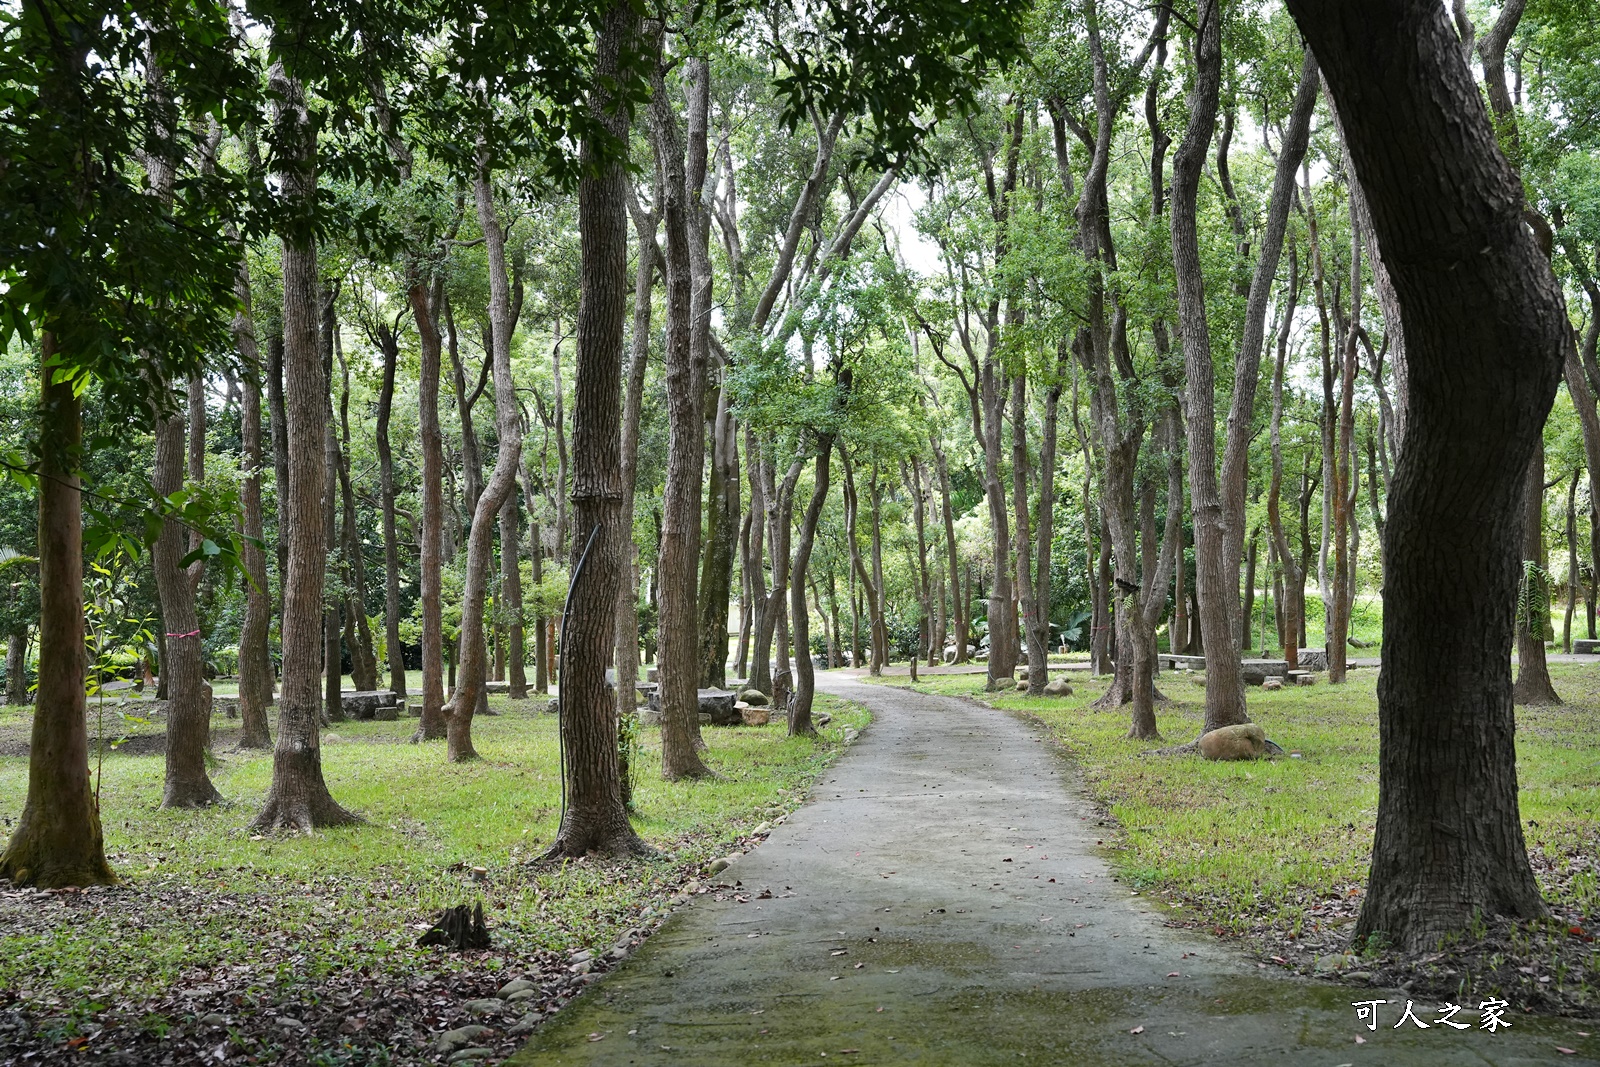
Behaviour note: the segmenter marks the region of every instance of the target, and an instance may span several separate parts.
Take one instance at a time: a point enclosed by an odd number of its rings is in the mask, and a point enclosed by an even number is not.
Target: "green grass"
[[[105,759],[101,795],[106,847],[113,866],[134,892],[88,896],[70,912],[15,897],[0,899],[0,925],[7,928],[0,957],[0,985],[38,1008],[83,1013],[126,996],[150,997],[228,970],[263,988],[314,981],[343,970],[394,976],[440,966],[437,953],[415,948],[416,928],[446,906],[482,898],[497,945],[507,945],[507,959],[478,960],[475,973],[511,965],[519,954],[607,947],[704,864],[768,821],[795,807],[841,746],[843,727],[866,725],[865,709],[819,696],[834,720],[818,743],[786,738],[780,722],[764,728],[705,729],[717,781],[671,784],[660,779],[659,730],[643,727],[635,798],[638,832],[663,852],[659,859],[618,863],[587,859],[555,866],[529,864],[553,839],[562,806],[555,717],[536,711],[544,702],[490,701],[502,714],[474,722],[480,763],[448,765],[441,744],[409,745],[414,720],[338,724],[323,734],[324,775],[335,798],[367,820],[362,826],[284,837],[259,837],[246,831],[270,784],[271,755],[231,752],[225,739],[212,776],[229,803],[202,811],[160,811],[163,758],[115,753]],[[0,822],[8,835],[26,795],[27,759],[0,756]],[[26,737],[26,709],[0,713],[0,740]],[[474,879],[473,866],[488,868],[485,879]]]
[[[1161,745],[1127,740],[1127,709],[1099,711],[1088,704],[1104,692],[1104,681],[1069,674],[1076,695],[1063,699],[1030,699],[1024,694],[982,694],[983,676],[937,676],[918,683],[922,691],[972,696],[1037,717],[1080,769],[1091,796],[1115,819],[1104,839],[1108,858],[1122,878],[1181,907],[1221,934],[1247,934],[1267,927],[1294,932],[1348,916],[1329,917],[1325,901],[1359,895],[1365,882],[1377,807],[1377,745],[1376,670],[1357,670],[1346,685],[1249,692],[1250,715],[1295,758],[1245,763],[1211,763],[1195,757],[1147,757],[1143,753]],[[1550,671],[1568,705],[1549,709],[1518,708],[1517,744],[1522,816],[1535,868],[1553,905],[1600,919],[1600,895],[1594,875],[1600,847],[1600,674],[1588,666],[1557,664]],[[1158,723],[1169,744],[1194,739],[1202,724],[1203,688],[1196,676],[1168,672],[1157,683],[1173,703],[1158,707]]]

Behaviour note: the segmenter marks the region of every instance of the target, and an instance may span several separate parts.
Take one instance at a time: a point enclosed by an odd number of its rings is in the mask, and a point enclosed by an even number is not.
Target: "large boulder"
[[[1064,697],[1073,695],[1073,690],[1064,677],[1058,677],[1048,682],[1044,688],[1044,692],[1047,696],[1058,697]]]
[[[766,707],[770,702],[768,696],[758,689],[752,688],[747,688],[738,695],[740,700],[753,707]]]
[[[1266,751],[1266,740],[1262,727],[1255,722],[1219,728],[1204,734],[1199,741],[1200,752],[1207,760],[1252,760],[1261,758]]]

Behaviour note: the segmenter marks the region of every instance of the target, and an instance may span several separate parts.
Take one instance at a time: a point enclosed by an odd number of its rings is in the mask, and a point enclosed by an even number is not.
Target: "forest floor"
[[[1058,699],[982,691],[982,676],[929,677],[914,685],[918,691],[964,697],[1037,719],[1081,772],[1086,789],[1106,819],[1100,843],[1118,876],[1161,903],[1169,921],[1233,941],[1268,967],[1368,986],[1406,986],[1420,993],[1503,997],[1522,1010],[1600,1017],[1600,763],[1600,672],[1590,664],[1553,663],[1551,673],[1565,706],[1516,709],[1520,807],[1531,861],[1553,918],[1549,923],[1488,923],[1473,937],[1418,959],[1386,953],[1350,954],[1348,937],[1361,905],[1376,815],[1378,774],[1376,670],[1355,670],[1342,688],[1326,685],[1249,692],[1250,714],[1290,755],[1256,763],[1210,763],[1199,758],[1148,755],[1164,743],[1127,740],[1127,709],[1094,709],[1109,680],[1072,672],[1073,696]],[[1203,674],[1166,672],[1157,684],[1169,701],[1156,709],[1166,745],[1197,737],[1203,718]],[[897,675],[881,681],[906,687],[910,680]]]
[[[474,722],[480,763],[447,766],[441,745],[407,745],[416,721],[342,723],[324,732],[323,766],[333,796],[367,820],[362,826],[307,835],[262,837],[246,831],[270,784],[272,755],[237,751],[236,724],[217,719],[212,775],[228,803],[202,811],[159,811],[163,772],[161,722],[129,724],[135,739],[105,757],[100,785],[106,848],[123,885],[80,892],[0,888],[0,1063],[242,1064],[417,1064],[445,1062],[470,1047],[476,1057],[504,1057],[530,1030],[644,940],[677,907],[705,889],[697,881],[711,860],[753,845],[795,806],[869,716],[859,705],[823,698],[834,719],[818,744],[786,739],[783,726],[703,730],[719,779],[692,785],[659,779],[659,731],[643,727],[634,826],[663,853],[658,859],[620,862],[590,858],[554,865],[535,862],[557,828],[561,803],[555,716],[540,713],[545,701],[491,700],[499,715]],[[14,750],[27,736],[30,709],[0,708],[0,794],[0,832],[8,836],[25,798],[28,761]],[[482,901],[494,946],[478,953],[418,948],[415,941],[445,906]],[[495,995],[517,979],[530,984],[510,1002]]]

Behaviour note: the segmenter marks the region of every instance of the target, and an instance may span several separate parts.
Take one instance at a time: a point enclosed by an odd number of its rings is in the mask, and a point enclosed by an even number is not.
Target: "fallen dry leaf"
[[[1144,1031],[1144,1027],[1142,1025],[1134,1027],[1128,1032],[1131,1034],[1139,1034]]]
[[[1175,977],[1179,977],[1182,975],[1177,971],[1170,972],[1165,976],[1169,978]]]

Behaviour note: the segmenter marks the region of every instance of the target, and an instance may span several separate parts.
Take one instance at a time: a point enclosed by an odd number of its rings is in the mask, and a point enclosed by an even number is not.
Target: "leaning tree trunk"
[[[1486,917],[1537,917],[1545,911],[1527,858],[1518,809],[1510,657],[1521,544],[1527,475],[1560,377],[1568,327],[1559,285],[1524,222],[1522,186],[1504,157],[1445,10],[1430,0],[1289,0],[1289,9],[1322,65],[1397,298],[1406,342],[1406,431],[1388,502],[1383,646],[1387,666],[1379,676],[1380,748],[1379,804],[1369,887],[1354,935],[1362,941],[1376,935],[1405,951],[1424,951]]]
[[[447,721],[447,758],[451,763],[478,759],[471,737],[472,720],[484,691],[487,674],[487,645],[484,628],[484,616],[493,551],[493,535],[499,512],[513,494],[520,465],[521,445],[521,415],[511,371],[511,292],[505,249],[505,235],[498,220],[486,148],[480,143],[474,196],[489,266],[491,355],[498,447],[496,463],[476,502],[469,534],[467,566],[462,599],[459,683],[444,711]]]
[[[211,691],[203,676],[201,636],[193,588],[181,560],[185,553],[183,529],[175,519],[165,518],[151,554],[161,606],[166,652],[161,668],[168,684],[167,748],[162,807],[202,807],[222,800],[206,772],[205,760],[210,743]],[[170,497],[184,486],[185,422],[182,413],[158,416],[152,485],[162,497]]]
[[[703,367],[698,367],[691,336],[694,283],[689,245],[693,239],[688,198],[698,193],[701,183],[691,181],[692,163],[685,163],[685,148],[658,61],[650,110],[652,138],[662,186],[662,214],[666,232],[667,334],[665,356],[669,439],[658,572],[659,592],[659,688],[662,717],[662,773],[668,780],[709,776],[710,772],[698,755],[698,627],[696,586],[700,541],[700,506],[703,463]],[[698,173],[704,175],[704,131],[697,145],[692,138],[688,149],[699,161]]]
[[[941,499],[941,510],[945,534],[945,549],[949,580],[952,625],[955,632],[955,664],[965,664],[968,659],[968,641],[970,633],[968,618],[969,607],[961,596],[960,566],[951,503],[951,490],[948,465],[943,449],[936,435],[930,433],[930,442],[939,479]]]
[[[251,288],[247,262],[241,259],[235,289],[241,304],[232,324],[241,361],[242,396],[241,425],[243,479],[241,487],[241,531],[245,537],[241,554],[246,609],[241,629],[238,664],[242,748],[268,748],[271,744],[266,709],[273,699],[273,672],[269,646],[271,604],[265,555],[262,547],[263,525],[261,489],[262,444],[261,425],[261,367],[251,311]]]
[[[818,434],[813,493],[804,516],[790,575],[791,605],[796,649],[796,684],[788,710],[788,736],[816,736],[811,714],[815,688],[814,668],[809,652],[809,610],[805,599],[806,577],[821,511],[828,492],[829,470],[832,441],[832,434]]]
[[[1555,706],[1563,703],[1554,688],[1548,672],[1544,632],[1548,623],[1550,586],[1547,575],[1543,533],[1544,458],[1541,446],[1529,464],[1525,478],[1521,547],[1522,573],[1517,605],[1516,646],[1518,669],[1512,691],[1514,704],[1532,706]]]
[[[1195,78],[1190,94],[1188,127],[1173,162],[1170,223],[1180,329],[1185,357],[1189,461],[1196,564],[1196,594],[1203,641],[1207,650],[1207,693],[1204,731],[1248,721],[1233,608],[1239,590],[1227,588],[1227,513],[1217,475],[1214,376],[1197,226],[1198,186],[1216,121],[1221,75],[1221,7],[1216,0],[1200,0],[1195,51]]]
[[[320,755],[318,687],[322,630],[320,624],[327,550],[321,502],[327,486],[324,449],[328,387],[318,340],[316,245],[309,234],[291,233],[283,238],[282,251],[286,439],[289,451],[286,513],[289,519],[287,576],[284,587],[281,627],[284,665],[272,783],[263,809],[251,825],[255,830],[309,829],[359,821],[334,801],[324,783]],[[280,100],[278,121],[280,158],[285,162],[281,179],[287,200],[305,205],[316,194],[315,145],[299,84],[276,67],[269,79]]]
[[[615,640],[621,538],[620,361],[628,296],[625,159],[598,159],[595,144],[585,141],[578,195],[581,257],[573,436],[574,458],[572,509],[579,536],[573,542],[571,611],[561,636],[565,667],[561,676],[561,731],[568,801],[550,856],[582,856],[591,851],[640,852],[646,848],[630,827],[622,796],[618,758],[616,705],[606,686],[605,664]],[[627,145],[628,119],[623,109],[613,107],[609,96],[624,49],[628,48],[638,19],[627,2],[617,2],[608,11],[597,42],[596,76],[590,102],[591,113],[615,144]]]
[[[105,860],[98,801],[90,783],[85,693],[86,659],[83,602],[81,493],[77,465],[81,443],[81,402],[71,381],[54,382],[55,335],[47,330],[40,338],[41,402],[38,411],[40,466],[38,518],[38,557],[40,606],[38,676],[30,744],[27,799],[0,863],[0,875],[15,884],[50,888],[110,884],[118,881]]]

